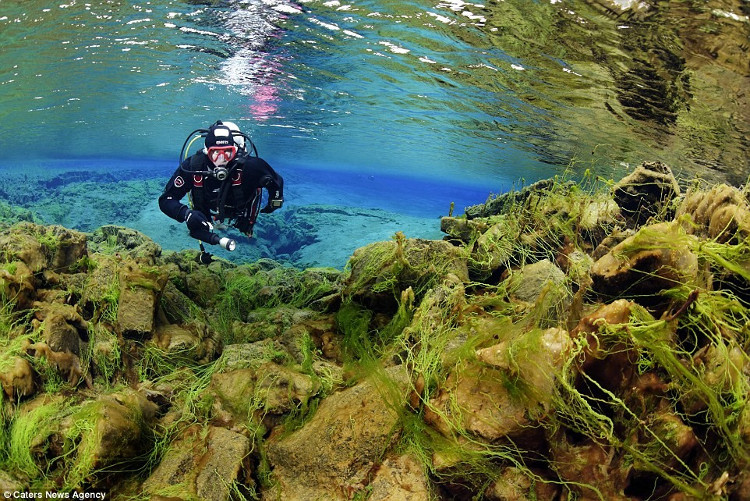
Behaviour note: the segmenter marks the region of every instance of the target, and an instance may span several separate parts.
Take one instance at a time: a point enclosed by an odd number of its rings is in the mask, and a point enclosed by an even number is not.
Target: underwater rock
[[[692,452],[698,445],[698,441],[693,429],[689,426],[667,406],[663,406],[662,408],[652,411],[650,415],[642,416],[645,421],[635,439],[642,455],[647,460],[648,464],[636,458],[632,466],[633,470],[631,482],[638,482],[638,477],[651,474],[652,463],[656,463],[669,472],[682,471],[686,461],[690,458]]]
[[[86,235],[83,233],[65,228],[61,226],[46,227],[46,231],[42,233],[42,238],[51,239],[55,242],[51,246],[51,255],[47,266],[56,272],[70,272],[71,268],[78,264],[80,260],[88,255]]]
[[[295,362],[302,364],[309,355],[311,345],[324,349],[329,354],[328,358],[335,360],[340,359],[340,349],[335,342],[338,338],[335,327],[335,319],[333,315],[321,315],[309,310],[310,315],[305,315],[305,310],[300,310],[296,316],[294,324],[284,331],[278,339],[280,343],[291,356]]]
[[[350,276],[346,279],[343,292],[345,296],[352,297],[364,302],[370,301],[383,304],[393,300],[394,296],[411,287],[417,296],[423,295],[426,290],[438,283],[450,273],[463,281],[469,281],[466,257],[461,250],[447,242],[416,239],[407,239],[401,234],[397,234],[394,240],[385,242],[377,242],[356,250],[349,262],[351,269]]]
[[[382,455],[393,439],[394,428],[399,421],[397,410],[405,405],[407,376],[403,367],[397,366],[375,374],[357,385],[331,395],[321,402],[315,415],[301,428],[287,435],[273,433],[266,441],[267,456],[272,470],[273,487],[263,493],[263,500],[281,499],[300,500],[316,499],[347,500],[368,485],[373,468],[380,462]],[[385,384],[385,392],[378,391]]]
[[[613,248],[624,240],[635,235],[636,231],[632,229],[627,229],[623,230],[615,230],[604,238],[593,251],[591,257],[596,261],[611,251]]]
[[[56,272],[67,272],[83,258],[87,255],[86,238],[85,234],[59,226],[45,226],[24,222],[11,227],[0,236],[0,251],[5,257],[6,261],[21,260],[35,273],[49,268]]]
[[[746,198],[738,189],[724,184],[720,184],[712,187],[709,191],[689,190],[686,194],[676,213],[676,218],[689,214],[694,224],[684,224],[686,231],[707,239],[715,239],[720,242],[726,242],[736,236],[741,241],[750,235],[750,207]]]
[[[644,301],[664,290],[683,284],[694,284],[698,275],[698,258],[692,251],[696,238],[686,234],[678,222],[671,223],[660,223],[642,228],[633,236],[624,240],[594,263],[590,271],[594,290],[602,295],[637,297]]]
[[[157,407],[140,392],[130,389],[125,389],[115,393],[100,396],[92,401],[84,402],[62,421],[63,430],[74,429],[81,433],[75,465],[85,465],[91,474],[106,466],[134,458],[144,450],[147,443],[146,437],[155,418]]]
[[[179,325],[174,323],[156,326],[152,342],[166,353],[173,353],[188,356],[199,362],[206,363],[212,360],[217,350],[216,342],[207,334],[208,328],[206,325],[193,324]]]
[[[487,221],[481,219],[475,220],[458,217],[446,217],[441,217],[441,231],[448,235],[448,239],[457,240],[465,244],[473,242],[481,235],[486,232],[489,226]]]
[[[1,265],[0,270],[0,296],[13,299],[18,309],[26,309],[31,307],[35,294],[35,281],[34,276],[30,268],[22,261],[12,261]]]
[[[413,455],[387,456],[374,472],[374,476],[368,487],[369,492],[368,501],[430,501],[434,499],[428,480],[426,468]]]
[[[612,339],[598,335],[602,331],[626,324],[630,321],[630,315],[637,306],[633,301],[621,299],[601,306],[593,312],[581,319],[577,326],[571,332],[571,338],[575,339],[580,336],[585,336],[584,348],[580,361],[580,370],[606,388],[611,390],[622,389],[628,386],[634,374],[633,360],[637,357],[632,346],[622,339]]]
[[[34,316],[43,334],[43,339],[53,351],[62,352],[68,351],[80,357],[81,352],[80,345],[82,340],[88,340],[88,324],[81,316],[77,306],[59,303],[44,303],[36,301],[34,305]]]
[[[217,363],[220,371],[228,371],[242,369],[256,369],[268,361],[274,361],[279,363],[283,363],[291,358],[285,351],[283,347],[278,341],[271,339],[266,339],[251,343],[247,343],[233,344],[225,346]]]
[[[198,424],[193,424],[185,429],[169,446],[158,466],[142,485],[142,490],[153,497],[162,496],[169,499],[200,499],[204,501],[228,501],[233,498],[232,493],[241,486],[249,487],[252,483],[249,477],[251,470],[249,463],[250,440],[241,434],[219,427],[209,426],[205,428]]]
[[[618,182],[612,189],[613,198],[632,227],[637,227],[643,224],[650,218],[665,210],[673,199],[680,195],[680,189],[670,167],[661,162],[644,162],[629,175]]]
[[[154,264],[156,260],[162,253],[162,248],[146,235],[134,229],[113,225],[105,225],[93,231],[88,238],[88,245],[92,253],[117,254],[124,258],[129,258],[135,261],[147,264]]]
[[[509,265],[513,256],[516,244],[515,240],[517,236],[515,232],[508,233],[508,225],[503,221],[496,223],[481,235],[476,241],[475,247],[469,263],[469,267],[472,279],[485,280],[491,276],[498,270]]]
[[[120,285],[120,290],[117,314],[117,325],[123,335],[130,337],[144,337],[153,332],[155,325],[155,317],[161,294],[166,284],[167,276],[165,272],[157,268],[145,268],[132,261],[124,262],[120,269],[119,277]]]
[[[535,305],[536,313],[540,319],[539,327],[545,327],[556,325],[563,318],[570,304],[571,293],[566,284],[566,274],[549,260],[545,259],[525,266],[511,275],[508,288],[511,296],[518,300]]]
[[[525,384],[523,390],[533,396],[538,404],[549,409],[552,405],[549,399],[553,392],[556,382],[556,375],[561,369],[569,354],[572,344],[569,333],[563,329],[554,327],[546,329],[535,329],[525,332],[513,339],[505,340],[498,344],[477,350],[475,355],[479,361],[498,368],[507,372],[510,378],[520,378]]]
[[[436,394],[425,407],[424,418],[427,423],[446,437],[451,437],[456,430],[464,430],[474,436],[489,442],[495,442],[501,439],[508,439],[517,444],[537,443],[540,429],[530,417],[529,408],[534,406],[533,399],[525,399],[521,397],[523,383],[520,383],[504,371],[480,364],[467,362],[452,372]],[[511,387],[515,390],[512,394]]]
[[[19,493],[23,491],[25,487],[23,483],[19,480],[13,477],[10,473],[0,470],[0,491],[3,495],[7,495],[8,493],[19,492]]]
[[[101,483],[106,485],[107,467],[117,464],[121,465],[142,453],[148,442],[146,438],[154,418],[155,406],[136,390],[124,389],[118,392],[102,395],[80,402],[80,397],[76,395],[67,396],[44,394],[20,405],[15,414],[8,436],[9,450],[14,451],[14,460],[38,488],[70,490],[97,487]]]
[[[44,253],[42,245],[34,236],[21,230],[21,232],[18,226],[12,228],[8,233],[4,232],[0,236],[0,255],[2,255],[5,262],[22,261],[33,273],[37,273],[45,268],[47,264],[47,259]]]
[[[482,204],[466,207],[465,212],[467,219],[484,218],[496,215],[502,214],[507,208],[523,204],[528,199],[532,196],[542,194],[553,188],[564,190],[574,187],[574,183],[569,181],[562,184],[553,179],[543,179],[519,190],[514,190],[504,194],[499,195]]]
[[[515,467],[508,467],[503,469],[497,479],[488,487],[484,493],[484,498],[488,501],[514,501],[537,500],[553,500],[558,498],[560,487],[551,482],[546,480],[540,473]]]
[[[211,379],[209,390],[216,398],[214,405],[217,415],[227,411],[233,416],[234,420],[241,423],[251,417],[260,420],[268,414],[281,415],[306,404],[309,399],[318,391],[319,386],[310,376],[271,362],[267,362],[254,369],[240,369],[215,373]],[[255,416],[248,415],[253,411],[257,412]]]
[[[624,490],[627,485],[628,470],[621,467],[616,458],[616,452],[613,447],[601,444],[589,439],[581,440],[571,440],[565,436],[565,431],[559,431],[553,436],[549,438],[550,449],[553,469],[562,481],[566,488],[577,494],[578,499],[589,501],[600,499],[611,501],[632,501],[632,497],[624,495]]]
[[[74,386],[78,384],[82,378],[85,378],[87,385],[91,386],[90,376],[84,373],[79,356],[67,350],[56,351],[51,349],[50,346],[43,342],[31,344],[27,348],[28,352],[36,358],[44,357],[57,371],[67,382]]]
[[[32,366],[26,359],[15,355],[8,360],[4,360],[1,368],[0,366],[0,384],[4,392],[8,399],[12,400],[29,396],[35,392],[36,388],[34,381],[34,372]]]

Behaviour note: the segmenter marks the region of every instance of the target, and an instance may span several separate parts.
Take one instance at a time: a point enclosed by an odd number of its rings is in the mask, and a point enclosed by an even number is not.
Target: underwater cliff
[[[538,182],[442,219],[443,240],[409,239],[402,233],[357,249],[344,269],[296,269],[265,259],[242,266],[218,259],[206,267],[195,263],[197,251],[166,252],[142,233],[123,227],[105,226],[88,233],[37,223],[30,212],[5,206],[0,241],[0,428],[0,490],[13,497],[55,493],[123,500],[266,500],[367,499],[371,500],[750,499],[750,330],[750,190],[727,185],[677,181],[667,165],[648,161],[617,183],[586,177],[578,184],[560,177]]]

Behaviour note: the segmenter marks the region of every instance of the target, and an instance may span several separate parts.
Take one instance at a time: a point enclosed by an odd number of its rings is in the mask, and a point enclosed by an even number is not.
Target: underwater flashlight
[[[236,243],[235,240],[226,237],[222,237],[219,241],[219,245],[225,249],[229,251],[234,251],[236,247]]]

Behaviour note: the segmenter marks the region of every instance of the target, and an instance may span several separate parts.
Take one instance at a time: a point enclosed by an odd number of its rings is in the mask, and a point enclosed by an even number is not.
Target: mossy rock
[[[663,211],[668,212],[670,202],[676,197],[680,195],[680,189],[670,167],[663,163],[658,162],[645,162],[639,166],[629,175],[618,182],[612,189],[613,197],[632,227],[636,227],[645,223],[648,219],[657,215]]]
[[[35,296],[37,282],[32,271],[25,262],[19,260],[3,263],[0,267],[0,295],[4,298],[12,298],[15,304],[18,309],[26,309],[30,307]]]
[[[58,226],[45,226],[24,222],[11,227],[0,236],[0,253],[6,261],[21,260],[35,273],[46,269],[50,269],[56,272],[67,272],[87,256],[86,237],[83,233]]]
[[[373,465],[381,460],[383,453],[390,445],[399,419],[396,409],[402,407],[406,400],[406,374],[403,367],[395,367],[380,374],[375,374],[357,385],[332,395],[323,400],[314,416],[301,428],[288,435],[272,434],[265,444],[267,456],[272,470],[274,486],[266,493],[269,499],[318,499],[341,500],[351,499],[351,495],[366,485]],[[389,392],[379,391],[384,385],[393,391]]]
[[[230,495],[241,486],[248,490],[252,485],[249,457],[251,442],[246,436],[224,428],[211,426],[204,428],[197,424],[188,427],[170,444],[158,466],[143,484],[142,489],[152,499],[172,499],[214,501],[228,501],[234,498]]]
[[[466,253],[460,248],[454,246],[447,242],[405,238],[398,234],[394,240],[374,243],[356,250],[349,262],[350,274],[344,285],[344,295],[368,303],[383,303],[386,308],[391,307],[403,291],[411,287],[417,297],[421,298],[428,289],[438,284],[447,276],[453,275],[463,282],[467,282],[469,278]]]
[[[154,264],[162,251],[161,247],[148,237],[134,229],[112,225],[106,225],[95,230],[89,237],[89,247],[92,252],[106,254],[115,254],[150,264]]]
[[[593,264],[590,271],[594,290],[603,295],[627,297],[638,297],[640,301],[648,301],[657,300],[659,292],[684,284],[696,286],[699,272],[698,259],[693,249],[697,240],[694,236],[687,234],[678,222],[660,223],[642,228],[634,235],[625,239]]]

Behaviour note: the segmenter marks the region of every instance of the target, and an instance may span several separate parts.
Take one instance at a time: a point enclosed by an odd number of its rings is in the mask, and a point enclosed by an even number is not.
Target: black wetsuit
[[[213,176],[202,174],[193,174],[194,171],[207,171],[213,168],[205,153],[199,152],[186,159],[169,180],[159,200],[159,206],[163,213],[179,222],[184,222],[190,209],[180,201],[189,192],[194,210],[200,210],[209,220],[228,221],[241,232],[251,235],[259,212],[269,213],[279,207],[281,203],[272,203],[272,201],[283,201],[283,178],[265,161],[257,157],[246,155],[239,155],[227,165],[228,175],[224,181],[219,181]],[[268,204],[261,210],[262,188],[268,189]],[[192,235],[202,240],[201,235]]]

